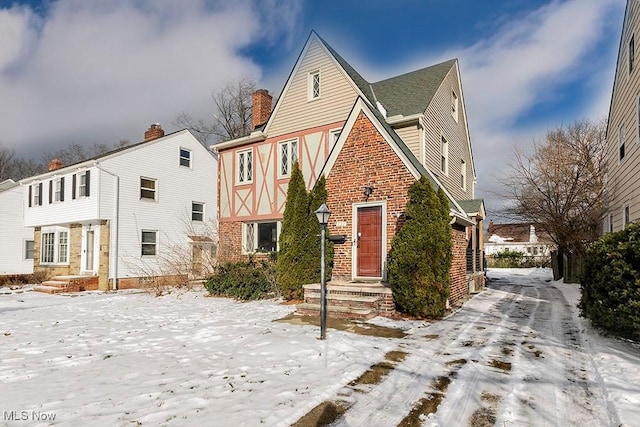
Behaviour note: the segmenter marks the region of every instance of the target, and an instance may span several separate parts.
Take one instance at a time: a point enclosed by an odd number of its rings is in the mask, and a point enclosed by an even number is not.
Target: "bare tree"
[[[501,180],[506,189],[505,197],[511,200],[512,204],[505,212],[510,215],[534,224],[538,228],[546,231],[557,245],[559,254],[568,251],[583,254],[586,244],[595,240],[600,236],[601,222],[607,208],[605,187],[608,168],[605,136],[606,126],[604,122],[594,123],[587,121],[578,121],[566,127],[562,126],[548,132],[543,143],[534,143],[533,154],[528,154],[515,149],[514,160],[506,177]]]
[[[99,156],[113,150],[125,147],[131,144],[128,139],[122,139],[110,146],[103,143],[94,143],[93,145],[87,146],[81,145],[77,143],[71,143],[66,147],[53,152],[45,152],[42,156],[42,162],[45,166],[53,159],[60,159],[65,167],[95,157]]]
[[[230,82],[220,89],[211,94],[214,105],[214,111],[211,122],[200,119],[196,119],[184,112],[177,115],[173,124],[181,128],[189,129],[202,143],[206,143],[210,138],[215,143],[241,137],[247,135],[251,132],[251,117],[252,95],[256,87],[255,81],[245,77],[235,82]]]
[[[13,178],[14,170],[14,162],[15,152],[14,150],[2,147],[0,150],[0,182],[4,181],[8,179]]]
[[[24,159],[16,156],[14,149],[4,148],[0,148],[0,182],[9,179],[17,180],[44,172],[46,169],[43,164],[35,162],[31,159]]]

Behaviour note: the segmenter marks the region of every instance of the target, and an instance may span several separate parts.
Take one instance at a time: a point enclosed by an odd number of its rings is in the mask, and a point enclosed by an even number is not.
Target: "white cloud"
[[[243,75],[260,79],[261,69],[240,52],[245,47],[260,40],[267,42],[287,37],[294,25],[299,8],[293,0],[270,0],[266,4],[258,0],[205,2],[199,0],[180,2],[165,0],[118,0],[106,2],[88,2],[80,0],[59,0],[52,3],[45,16],[40,19],[27,7],[0,10],[0,91],[3,95],[0,101],[0,144],[24,150],[24,146],[74,142],[91,144],[97,142],[110,144],[124,137],[138,142],[149,123],[160,122],[171,132],[171,122],[181,109],[202,118],[211,113],[210,91]],[[285,19],[276,22],[278,10]],[[275,9],[264,14],[266,6]]]

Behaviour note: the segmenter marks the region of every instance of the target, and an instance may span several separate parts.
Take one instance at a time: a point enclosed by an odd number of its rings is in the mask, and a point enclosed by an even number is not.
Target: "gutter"
[[[419,124],[420,119],[424,114],[419,113],[414,115],[406,116],[398,115],[390,117],[386,119],[387,122],[390,126],[410,124],[414,122]]]
[[[451,209],[450,214],[452,218],[450,222],[451,225],[457,223],[464,226],[472,226],[477,225],[475,221],[452,210]]]
[[[115,178],[116,185],[115,198],[115,236],[113,248],[114,261],[113,282],[112,286],[113,290],[118,290],[118,271],[119,257],[118,253],[119,245],[119,224],[120,202],[120,177],[117,175],[107,170],[102,168],[97,160],[94,162],[94,166],[99,170]]]
[[[226,149],[251,143],[264,140],[268,136],[262,131],[253,131],[250,135],[232,140],[216,144],[210,146],[210,149],[215,150],[219,152],[221,148],[222,149]]]

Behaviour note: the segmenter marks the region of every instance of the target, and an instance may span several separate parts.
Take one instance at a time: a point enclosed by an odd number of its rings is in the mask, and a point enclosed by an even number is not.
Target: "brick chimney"
[[[271,113],[272,103],[272,97],[266,89],[257,89],[252,95],[252,130],[263,124],[267,122]]]
[[[151,124],[149,128],[145,131],[144,136],[144,141],[148,141],[159,138],[164,136],[164,131],[159,123],[155,123],[157,124]]]
[[[487,231],[489,235],[490,234],[493,234],[495,230],[495,226],[492,220],[490,220]]]
[[[63,162],[59,159],[55,158],[57,159],[52,159],[49,163],[48,170],[51,171],[63,168]]]

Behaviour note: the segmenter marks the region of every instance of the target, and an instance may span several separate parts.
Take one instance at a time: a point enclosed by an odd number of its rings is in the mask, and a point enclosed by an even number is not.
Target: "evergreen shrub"
[[[584,272],[581,278],[581,286],[582,292],[580,304],[581,315],[589,319],[593,325],[620,336],[640,342],[640,223],[634,223],[627,226],[624,230],[608,234],[591,245],[587,252],[584,265]]]
[[[245,301],[263,299],[276,297],[278,293],[273,280],[275,273],[274,261],[271,259],[256,261],[251,257],[248,261],[232,262],[222,264],[216,267],[215,274],[205,282],[205,287],[211,295],[230,297]]]
[[[447,299],[450,293],[450,271],[452,260],[452,238],[449,213],[449,201],[442,190],[434,191],[431,184],[424,176],[411,185],[408,191],[409,200],[406,210],[406,222],[392,240],[392,246],[388,262],[388,279],[398,311],[421,317],[442,317],[445,313]]]

